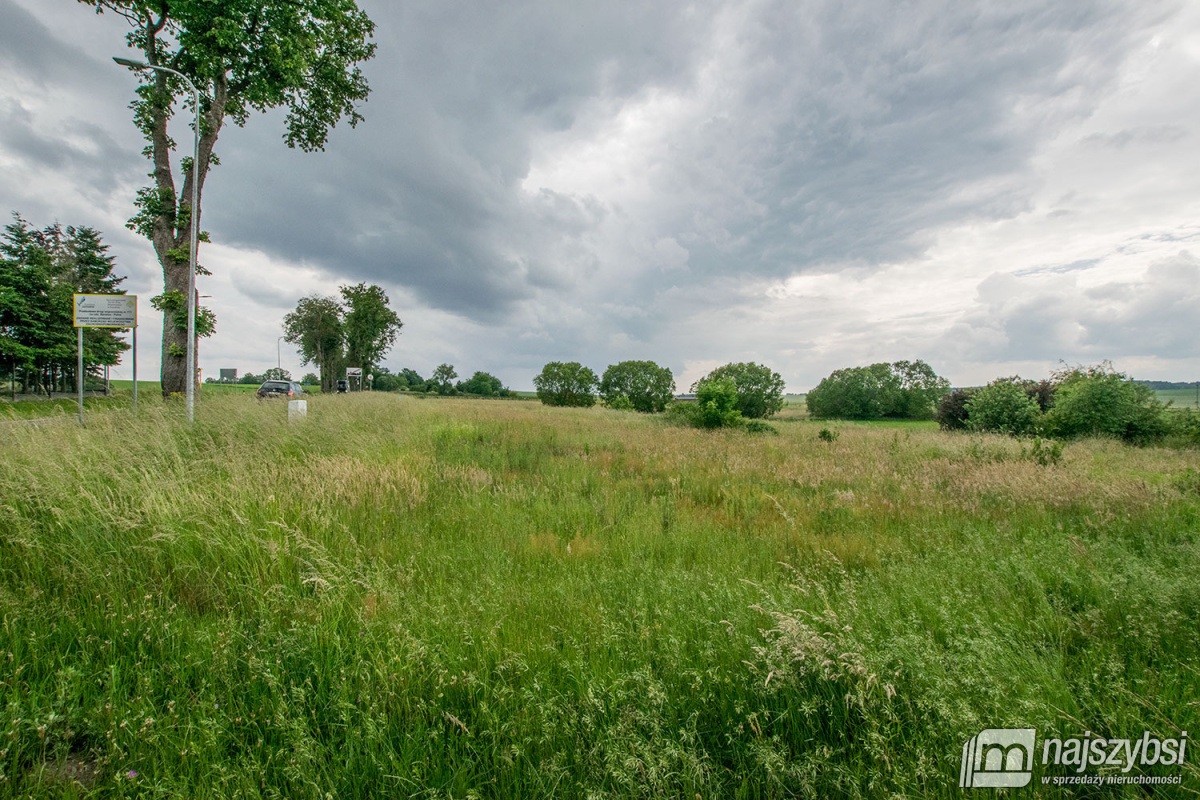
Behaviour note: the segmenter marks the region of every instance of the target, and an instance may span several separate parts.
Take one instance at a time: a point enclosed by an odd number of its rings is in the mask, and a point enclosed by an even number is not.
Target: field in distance
[[[206,396],[189,428],[177,406],[149,403],[140,417],[97,413],[86,427],[6,429],[0,487],[0,796],[66,797],[68,776],[83,775],[103,796],[584,798],[591,797],[957,797],[962,743],[985,728],[1033,727],[1043,736],[1171,734],[1200,730],[1200,583],[1200,453],[1095,442],[1068,443],[1061,463],[1045,466],[1017,439],[940,433],[934,425],[880,426],[795,420],[771,435],[685,429],[636,413],[456,399],[408,403],[380,393],[311,397],[307,421],[289,426],[278,405],[231,394]],[[1184,786],[1200,787],[1191,758],[1180,769]]]

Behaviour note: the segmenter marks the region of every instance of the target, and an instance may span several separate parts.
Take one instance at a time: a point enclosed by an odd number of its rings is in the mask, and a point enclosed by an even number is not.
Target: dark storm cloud
[[[8,76],[18,74],[43,86],[50,82],[62,80],[77,84],[81,81],[95,82],[95,64],[76,49],[54,37],[46,27],[26,11],[9,0],[0,0],[0,66]]]
[[[530,252],[573,245],[603,212],[586,199],[548,195],[521,197],[517,187],[529,167],[531,138],[536,132],[570,127],[579,104],[599,94],[635,92],[644,82],[688,75],[681,62],[688,52],[671,37],[683,37],[690,24],[672,9],[651,7],[610,10],[558,4],[517,4],[484,8],[436,4],[364,4],[378,24],[379,56],[365,67],[375,92],[363,111],[368,120],[355,131],[337,130],[325,154],[282,153],[278,119],[252,121],[245,131],[228,131],[219,146],[230,169],[213,176],[209,198],[218,192],[222,202],[205,202],[207,221],[229,243],[253,246],[284,258],[315,263],[337,273],[409,286],[430,304],[489,319],[537,289],[569,284],[554,263],[530,257]],[[271,187],[251,215],[244,212],[243,196],[263,196],[260,187]]]
[[[470,348],[509,365],[556,359],[644,357],[704,364],[719,352],[741,360],[775,331],[785,331],[795,361],[813,346],[836,351],[852,333],[873,345],[900,335],[892,322],[860,319],[839,293],[858,282],[912,266],[912,281],[932,291],[975,284],[989,271],[1016,270],[1015,285],[994,280],[947,345],[962,353],[1056,358],[1067,344],[1083,351],[1107,347],[1102,299],[1077,288],[1095,270],[1137,265],[1194,244],[1193,228],[1172,219],[1149,229],[1133,222],[1118,250],[1096,263],[1092,247],[1014,248],[1015,263],[1001,266],[964,239],[974,230],[1007,229],[1084,242],[1106,224],[1096,205],[1120,200],[1147,154],[1184,156],[1191,140],[1189,115],[1125,103],[1146,75],[1181,72],[1186,6],[1115,0],[869,3],[779,1],[579,4],[524,1],[463,4],[358,0],[377,23],[378,57],[363,66],[374,90],[359,128],[337,127],[324,153],[290,152],[282,142],[283,115],[277,110],[224,130],[216,149],[222,160],[206,184],[203,227],[229,251],[229,289],[275,314],[315,287],[365,280],[382,284],[423,315],[430,341],[447,350]],[[109,235],[152,265],[149,246],[120,229],[147,168],[127,106],[136,82],[106,60],[124,52],[125,21],[65,1],[53,11],[39,0],[0,1],[0,119],[0,186],[9,208],[53,210],[96,208]],[[782,278],[801,275],[831,297],[788,300],[764,317]],[[1124,330],[1172,348],[1130,304]],[[935,323],[916,323],[919,301],[904,322],[936,339]],[[190,139],[183,114],[172,121],[172,136]],[[427,312],[430,306],[482,323],[471,325]],[[835,346],[811,327],[826,324],[840,333]],[[291,286],[284,277],[289,264],[308,268]],[[1038,229],[1023,227],[1027,217],[1054,221]],[[805,319],[791,320],[786,309],[794,300]],[[1077,162],[1046,164],[1068,150]],[[1063,314],[1056,304],[1079,304],[1080,313]],[[1107,178],[1116,192],[1095,190]]]
[[[335,273],[405,285],[434,306],[493,320],[540,288],[556,289],[605,268],[589,235],[600,220],[614,213],[633,214],[658,237],[672,236],[686,250],[692,275],[780,277],[822,265],[882,263],[918,256],[940,224],[1010,216],[1026,205],[1029,188],[1021,179],[1036,143],[1062,121],[1089,112],[1092,95],[1110,82],[1131,36],[1144,21],[1129,9],[1102,2],[970,4],[919,2],[888,10],[834,2],[802,5],[780,2],[722,15],[717,8],[626,5],[363,3],[378,24],[379,55],[365,67],[375,89],[358,130],[337,130],[323,155],[285,153],[277,115],[225,133],[219,146],[226,163],[212,178],[205,219],[224,241],[319,265]],[[542,134],[571,129],[597,97],[616,106],[649,88],[688,96],[702,82],[705,69],[720,71],[710,113],[693,127],[670,132],[669,151],[655,164],[653,208],[611,208],[602,197],[533,196],[519,186],[538,154],[531,149]],[[647,300],[677,279],[648,271],[616,289]],[[553,206],[574,206],[565,219]]]
[[[39,170],[68,171],[82,180],[81,184],[91,191],[106,194],[116,188],[119,182],[138,162],[137,156],[112,138],[105,129],[95,124],[77,119],[68,119],[49,132],[35,128],[34,116],[15,100],[0,101],[0,145],[10,158],[14,157]]]

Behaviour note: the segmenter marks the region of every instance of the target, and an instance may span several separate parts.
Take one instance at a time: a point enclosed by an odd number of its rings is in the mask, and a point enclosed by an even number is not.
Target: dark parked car
[[[298,382],[288,381],[281,381],[271,380],[263,383],[257,391],[257,398],[261,398],[282,396],[291,397],[299,396],[305,394],[303,387]]]
[[[349,390],[349,381],[345,379],[340,379],[336,381],[336,393],[347,393]]]

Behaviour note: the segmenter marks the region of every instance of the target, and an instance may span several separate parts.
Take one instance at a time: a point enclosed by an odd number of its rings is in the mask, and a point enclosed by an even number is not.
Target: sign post
[[[74,325],[78,331],[77,385],[79,423],[83,423],[84,364],[83,359],[83,327],[133,328],[134,409],[137,401],[136,346],[137,312],[137,296],[123,295],[75,294],[73,306],[74,312]]]

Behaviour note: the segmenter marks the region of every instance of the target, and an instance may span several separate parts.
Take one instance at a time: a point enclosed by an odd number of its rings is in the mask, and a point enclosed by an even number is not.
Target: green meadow
[[[1020,440],[944,433],[929,425],[779,422],[776,435],[680,428],[638,413],[371,393],[310,397],[308,420],[288,425],[285,404],[205,389],[190,428],[178,403],[145,402],[137,418],[121,407],[90,415],[86,425],[5,426],[0,467],[0,797],[368,798],[624,798],[957,797],[962,743],[985,728],[1032,727],[1042,736],[1171,737],[1200,730],[1200,452],[1087,441],[1067,444],[1061,462],[1044,466]],[[1191,797],[1200,789],[1200,755],[1191,749],[1182,767],[1145,767],[1149,775],[1182,774],[1182,786],[1155,787],[1154,797]],[[1046,788],[1037,777],[1028,788],[995,796],[1145,797],[1145,789]]]
[[[1158,399],[1165,403],[1170,402],[1174,407],[1183,408],[1196,408],[1200,407],[1197,402],[1198,394],[1195,388],[1187,388],[1183,389],[1178,389],[1156,390],[1155,393]]]

